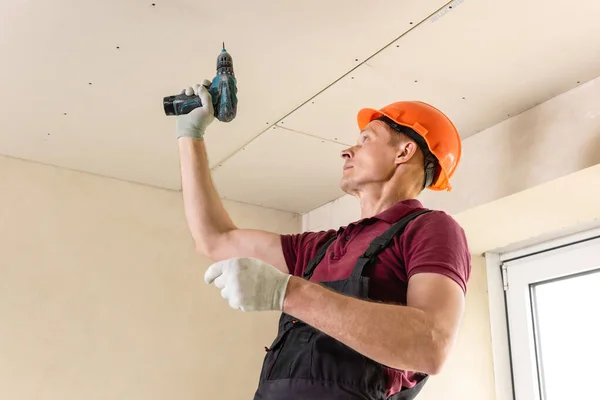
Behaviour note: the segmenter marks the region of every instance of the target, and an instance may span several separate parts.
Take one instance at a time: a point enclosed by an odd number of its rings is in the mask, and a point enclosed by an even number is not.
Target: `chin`
[[[340,185],[341,190],[347,194],[352,195],[355,191],[355,186],[354,182],[346,178],[342,178]]]
[[[342,178],[340,182],[340,189],[345,192],[347,193],[347,189],[348,183],[346,179]]]

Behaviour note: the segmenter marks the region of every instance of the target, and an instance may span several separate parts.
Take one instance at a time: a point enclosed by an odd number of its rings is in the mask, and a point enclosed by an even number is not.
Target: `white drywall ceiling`
[[[289,2],[235,0],[221,3],[188,0],[122,1],[57,0],[52,2],[5,0],[0,5],[0,110],[0,154],[12,156],[171,189],[180,188],[173,118],[164,116],[161,98],[215,74],[215,61],[223,40],[232,56],[239,85],[238,117],[229,124],[214,122],[206,139],[219,193],[226,198],[296,212],[306,212],[343,194],[338,189],[341,163],[338,152],[356,137],[355,114],[361,106],[379,107],[399,99],[428,100],[448,113],[466,137],[600,75],[600,31],[597,24],[600,2],[585,0],[570,8],[564,2],[535,0],[461,0],[449,3],[443,0],[381,0],[368,2],[315,1]]]

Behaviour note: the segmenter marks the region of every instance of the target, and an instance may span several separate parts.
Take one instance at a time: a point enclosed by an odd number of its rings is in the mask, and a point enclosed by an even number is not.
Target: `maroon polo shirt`
[[[380,253],[376,262],[369,271],[370,282],[369,297],[377,301],[406,304],[407,287],[410,277],[421,272],[426,272],[443,274],[457,283],[465,291],[471,268],[471,257],[464,231],[452,217],[441,211],[433,211],[418,217],[409,223],[402,235],[397,235],[387,248]],[[338,280],[349,277],[359,256],[363,254],[372,240],[384,232],[393,224],[409,213],[424,208],[420,201],[413,199],[399,202],[376,216],[359,220],[339,229],[280,236],[285,258],[290,274],[301,277],[309,261],[316,255],[318,250],[328,239],[337,234],[338,238],[330,245],[324,258],[316,268],[310,280],[317,282]],[[388,395],[396,393],[403,387],[412,387],[416,384],[415,373],[390,369],[386,368],[388,378]]]

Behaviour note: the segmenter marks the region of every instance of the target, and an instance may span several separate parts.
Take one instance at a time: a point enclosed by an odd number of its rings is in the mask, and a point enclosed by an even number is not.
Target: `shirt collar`
[[[391,224],[396,222],[408,214],[416,209],[423,209],[423,204],[419,200],[413,199],[409,199],[398,202],[389,208],[372,217],[375,219],[379,219]]]

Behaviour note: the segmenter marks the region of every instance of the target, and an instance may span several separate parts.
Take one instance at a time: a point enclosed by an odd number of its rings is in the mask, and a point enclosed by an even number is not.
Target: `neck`
[[[409,190],[391,190],[385,187],[386,186],[378,188],[367,188],[356,195],[360,201],[361,213],[361,219],[372,217],[384,211],[400,201],[416,198],[416,195]]]

